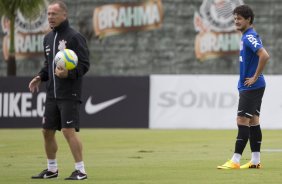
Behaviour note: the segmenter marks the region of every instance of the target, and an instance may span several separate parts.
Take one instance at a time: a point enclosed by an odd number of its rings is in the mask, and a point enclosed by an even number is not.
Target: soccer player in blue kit
[[[233,13],[236,29],[242,33],[239,62],[240,62],[240,76],[238,84],[239,96],[239,101],[237,115],[237,119],[238,133],[235,145],[235,150],[232,158],[222,165],[217,167],[219,169],[243,169],[256,168],[258,169],[262,167],[260,161],[260,150],[262,138],[262,134],[259,121],[260,109],[266,84],[262,73],[269,58],[269,55],[263,46],[260,37],[253,28],[254,14],[251,8],[247,5],[240,5],[234,9]],[[250,146],[252,153],[251,160],[247,163],[240,166],[240,160],[248,140],[250,141]]]

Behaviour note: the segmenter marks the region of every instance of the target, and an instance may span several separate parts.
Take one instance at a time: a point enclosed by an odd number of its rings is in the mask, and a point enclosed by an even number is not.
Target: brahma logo
[[[42,12],[36,19],[32,20],[27,19],[17,10],[17,15],[15,21],[15,39],[16,59],[36,59],[36,56],[42,58],[43,46],[43,38],[45,34],[49,29],[47,18],[47,13],[46,9],[48,4],[46,0],[45,0],[45,4],[42,8]],[[6,17],[3,16],[1,19],[1,23],[2,29],[4,34],[6,34],[3,39],[3,51],[4,59],[6,60],[8,59],[8,55],[10,35],[9,36],[10,30],[10,20]]]
[[[200,8],[200,12],[194,12],[194,24],[195,30],[200,33],[196,36],[195,43],[195,50],[196,58],[202,61],[212,58],[233,54],[238,54],[240,43],[240,33],[236,32],[233,22],[233,17],[232,12],[235,7],[244,3],[242,0],[204,0]]]
[[[146,30],[155,29],[160,27],[162,23],[163,19],[163,13],[161,0],[149,0],[143,3],[123,3],[106,5],[95,8],[94,12],[93,23],[96,36],[104,36],[122,33],[123,32]]]

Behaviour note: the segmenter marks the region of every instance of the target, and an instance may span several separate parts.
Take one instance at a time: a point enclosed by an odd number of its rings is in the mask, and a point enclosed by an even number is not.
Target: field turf
[[[263,130],[262,159],[263,169],[233,170],[219,170],[215,167],[222,164],[232,156],[237,130],[158,130],[136,129],[81,129],[79,135],[83,143],[84,155],[84,159],[89,179],[85,181],[75,181],[74,182],[97,184],[221,184],[225,183],[232,184],[238,184],[242,183],[255,184],[261,183],[274,184],[281,183],[282,179],[282,130]],[[57,132],[57,139],[59,147],[57,158],[59,166],[59,178],[46,180],[33,180],[29,178],[46,168],[46,160],[43,145],[43,140],[40,129],[0,129],[0,184],[49,184],[53,183],[64,184],[73,182],[64,180],[74,169],[73,160],[66,142],[62,136],[61,132]],[[250,149],[248,144],[243,155],[242,163],[247,162],[250,158]]]

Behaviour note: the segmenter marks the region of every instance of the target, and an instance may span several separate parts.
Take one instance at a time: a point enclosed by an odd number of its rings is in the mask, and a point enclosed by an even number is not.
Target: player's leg
[[[68,143],[74,159],[76,163],[81,162],[83,160],[82,155],[82,144],[76,133],[75,129],[73,128],[63,128],[62,131]]]
[[[71,176],[65,179],[69,180],[79,180],[86,179],[87,177],[83,160],[82,151],[82,144],[74,128],[63,128],[62,131],[68,143],[74,159],[75,161],[75,171],[70,175]]]
[[[260,159],[260,151],[262,138],[262,134],[259,122],[259,116],[255,115],[254,116],[251,120],[250,125],[250,136],[249,141],[250,139],[250,145],[252,153],[251,162],[250,160],[249,165],[247,162],[248,167],[243,165],[242,168],[261,168]]]
[[[55,135],[56,130],[61,128],[60,127],[60,116],[59,111],[55,100],[46,99],[45,107],[45,111],[42,123],[43,125],[43,129],[42,131],[44,139],[44,145],[45,151],[47,158],[47,169],[43,170],[40,174],[31,177],[34,179],[39,179],[56,178],[58,175],[58,168],[57,164],[56,155],[58,148],[56,140]]]
[[[250,130],[249,125],[250,119],[252,118],[252,114],[249,109],[251,109],[252,105],[249,101],[250,97],[249,99],[250,93],[249,95],[248,91],[247,91],[240,92],[240,96],[239,101],[237,115],[237,120],[238,132],[235,144],[235,150],[233,155],[231,159],[222,165],[217,167],[219,169],[239,169],[240,167],[240,160],[249,138],[249,134]]]
[[[235,163],[240,164],[241,157],[245,148],[249,138],[250,130],[249,126],[250,118],[245,116],[245,113],[244,115],[240,114],[240,110],[237,117],[237,120],[238,132],[235,144],[235,150],[231,160]]]
[[[260,89],[240,92],[240,96],[238,108],[237,119],[238,130],[238,134],[235,146],[235,152],[232,159],[234,162],[239,163],[242,154],[244,150],[250,136],[253,129],[249,127],[254,120],[259,120],[255,117],[257,117],[258,109],[260,109],[261,99],[261,92],[263,95],[264,88]]]
[[[261,164],[260,163],[260,151],[262,139],[262,133],[259,119],[261,106],[263,94],[265,89],[264,88],[257,90],[256,100],[255,100],[257,104],[256,103],[257,108],[254,116],[251,120],[250,125],[250,145],[252,153],[252,158],[251,163],[255,165]]]
[[[250,139],[250,145],[252,153],[251,157],[251,161],[250,161],[239,168],[243,169],[256,168],[258,169],[262,167],[260,161],[260,151],[262,138],[262,134],[259,122],[259,116],[256,115],[251,119],[250,124],[250,136],[249,141]]]
[[[252,163],[254,164],[258,164],[260,163],[260,159],[259,156],[261,146],[262,138],[262,133],[259,121],[259,118],[256,114],[252,120],[251,119],[250,128],[250,145],[252,153]]]
[[[251,168],[261,168],[260,159],[260,151],[262,138],[262,134],[260,126],[259,118],[262,99],[264,92],[264,88],[259,88],[261,89],[253,90],[252,92],[252,96],[253,106],[256,108],[253,116],[250,121],[250,138],[249,136],[251,150],[252,152],[252,157],[251,161],[241,166],[242,169]]]
[[[79,130],[79,111],[80,103],[76,101],[61,101],[60,104],[61,110],[61,114],[62,120],[61,118],[62,130],[63,134],[69,145],[72,154],[75,161],[75,171],[70,175],[71,176],[65,179],[69,180],[80,180],[87,179],[87,177],[84,165],[82,151],[82,144],[76,132],[80,131]]]
[[[55,130],[43,129],[44,145],[47,158],[47,165],[48,171],[55,172],[57,172],[58,168],[57,164],[56,155],[58,148],[55,136]]]

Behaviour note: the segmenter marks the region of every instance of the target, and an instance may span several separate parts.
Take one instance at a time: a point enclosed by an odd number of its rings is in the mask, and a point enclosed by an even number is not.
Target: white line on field
[[[282,149],[263,149],[260,151],[265,152],[282,152]]]

